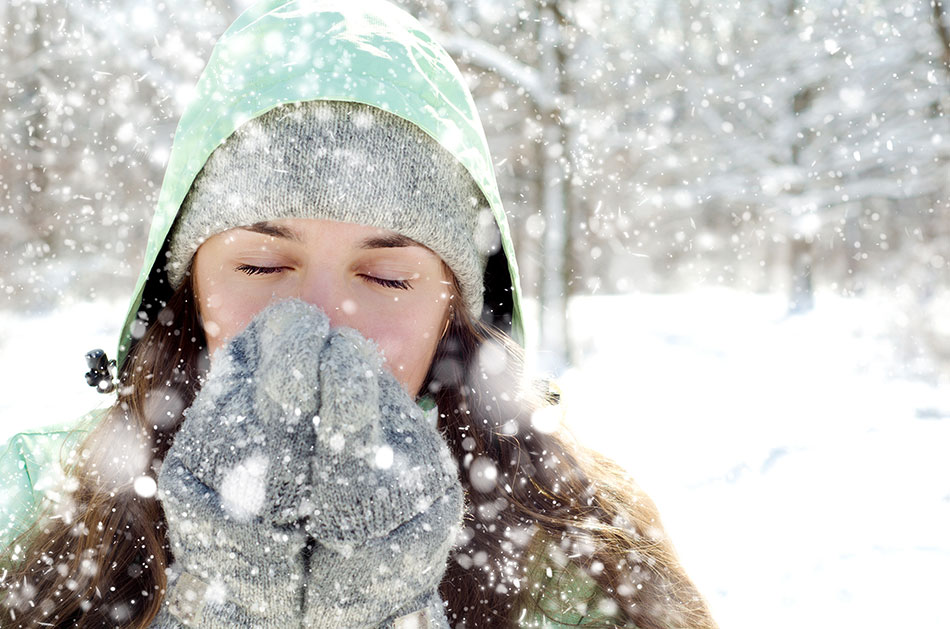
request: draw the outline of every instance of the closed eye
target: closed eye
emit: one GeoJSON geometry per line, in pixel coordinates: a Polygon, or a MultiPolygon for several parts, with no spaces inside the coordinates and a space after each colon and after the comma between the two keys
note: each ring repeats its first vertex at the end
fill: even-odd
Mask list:
{"type": "Polygon", "coordinates": [[[253,265],[243,264],[236,267],[236,270],[243,272],[248,275],[260,275],[276,273],[287,268],[282,266],[270,267],[255,266],[253,265]]]}
{"type": "MultiPolygon", "coordinates": [[[[411,284],[406,280],[396,280],[384,278],[364,274],[360,276],[365,280],[388,288],[404,290],[408,290],[412,288],[411,284]]],[[[270,267],[242,264],[235,269],[249,275],[264,275],[277,273],[289,267],[282,266],[270,267]]]]}
{"type": "Polygon", "coordinates": [[[405,290],[411,289],[412,287],[408,281],[404,280],[395,280],[377,277],[364,274],[360,276],[368,281],[373,282],[382,286],[389,288],[405,290]]]}

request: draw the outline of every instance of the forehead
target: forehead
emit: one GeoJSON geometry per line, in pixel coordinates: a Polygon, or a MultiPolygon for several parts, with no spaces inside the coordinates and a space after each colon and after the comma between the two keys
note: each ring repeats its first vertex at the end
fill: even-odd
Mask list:
{"type": "Polygon", "coordinates": [[[283,219],[263,222],[237,228],[243,231],[261,234],[285,240],[302,243],[310,236],[330,234],[341,237],[345,240],[355,240],[359,247],[365,249],[418,247],[431,252],[427,247],[404,235],[393,231],[371,226],[318,219],[283,219]]]}

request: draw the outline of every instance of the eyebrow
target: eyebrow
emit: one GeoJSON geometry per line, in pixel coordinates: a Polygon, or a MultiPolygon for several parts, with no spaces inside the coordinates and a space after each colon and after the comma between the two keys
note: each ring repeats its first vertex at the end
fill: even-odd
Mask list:
{"type": "Polygon", "coordinates": [[[296,242],[303,242],[298,233],[290,229],[265,222],[261,222],[246,226],[239,227],[240,229],[266,235],[277,238],[287,239],[296,242]]]}
{"type": "MultiPolygon", "coordinates": [[[[396,233],[379,236],[374,236],[366,238],[359,243],[359,248],[369,250],[374,249],[416,247],[427,248],[409,237],[396,233]]],[[[294,230],[267,222],[261,222],[239,228],[243,230],[302,243],[300,235],[294,230]]]]}
{"type": "Polygon", "coordinates": [[[424,247],[419,243],[414,240],[403,235],[394,233],[386,235],[366,238],[358,245],[363,249],[396,248],[409,247],[424,247]]]}

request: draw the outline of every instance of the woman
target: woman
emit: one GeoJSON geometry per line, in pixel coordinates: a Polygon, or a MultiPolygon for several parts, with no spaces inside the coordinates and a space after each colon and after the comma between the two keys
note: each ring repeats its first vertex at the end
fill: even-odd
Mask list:
{"type": "MultiPolygon", "coordinates": [[[[487,148],[471,97],[450,58],[409,16],[388,4],[269,0],[246,10],[218,42],[176,133],[145,257],[117,358],[118,399],[75,448],[62,498],[5,553],[3,627],[525,626],[715,627],[704,603],[678,563],[650,500],[612,464],[530,424],[533,412],[556,401],[556,394],[519,387],[521,320],[517,267],[487,148]]],[[[101,372],[93,381],[108,390],[112,379],[101,372]]]]}

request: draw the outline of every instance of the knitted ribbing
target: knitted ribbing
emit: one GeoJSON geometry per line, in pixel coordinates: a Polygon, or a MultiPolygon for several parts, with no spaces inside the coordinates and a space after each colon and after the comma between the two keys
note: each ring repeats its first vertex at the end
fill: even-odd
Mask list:
{"type": "Polygon", "coordinates": [[[309,101],[278,107],[244,124],[212,153],[186,196],[171,237],[167,270],[171,284],[176,287],[182,282],[187,266],[197,248],[212,235],[234,227],[283,218],[316,218],[374,226],[400,233],[431,249],[448,265],[460,283],[464,303],[476,320],[481,314],[486,255],[494,241],[492,220],[479,220],[479,213],[491,211],[468,172],[450,153],[414,124],[369,105],[336,101],[309,101]]]}

